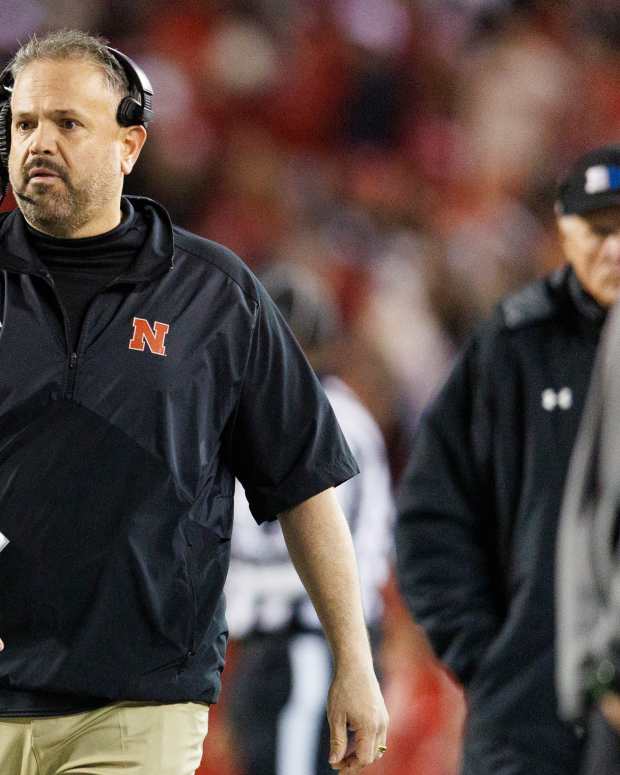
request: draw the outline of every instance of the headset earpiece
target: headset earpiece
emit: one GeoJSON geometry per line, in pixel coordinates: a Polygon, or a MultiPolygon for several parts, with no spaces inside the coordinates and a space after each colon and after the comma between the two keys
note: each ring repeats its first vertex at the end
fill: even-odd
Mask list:
{"type": "Polygon", "coordinates": [[[8,167],[9,150],[10,152],[11,114],[10,103],[7,99],[0,107],[0,164],[4,167],[8,167]]]}
{"type": "Polygon", "coordinates": [[[137,100],[132,97],[126,96],[119,104],[117,112],[117,122],[123,126],[130,126],[144,123],[142,117],[143,111],[142,106],[137,100]]]}
{"type": "Polygon", "coordinates": [[[114,58],[123,70],[129,82],[130,88],[139,94],[140,100],[130,96],[122,98],[117,110],[117,121],[123,126],[142,125],[147,126],[153,117],[152,101],[153,91],[150,81],[143,70],[129,57],[118,50],[108,46],[107,50],[114,58]]]}
{"type": "Polygon", "coordinates": [[[13,82],[12,74],[8,66],[0,74],[0,204],[8,191],[9,181],[8,164],[11,136],[11,114],[10,103],[11,89],[13,82]]]}
{"type": "Polygon", "coordinates": [[[11,116],[10,103],[7,99],[0,107],[0,203],[6,194],[9,185],[8,164],[8,160],[10,145],[10,130],[11,116]]]}

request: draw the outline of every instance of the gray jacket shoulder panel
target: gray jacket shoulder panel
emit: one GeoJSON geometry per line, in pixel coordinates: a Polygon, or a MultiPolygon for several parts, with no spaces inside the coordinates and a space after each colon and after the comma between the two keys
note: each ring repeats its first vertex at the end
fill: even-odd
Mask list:
{"type": "Polygon", "coordinates": [[[531,284],[507,297],[500,303],[499,307],[504,326],[510,330],[515,330],[546,321],[555,316],[559,310],[559,305],[554,291],[565,282],[569,267],[562,267],[550,275],[531,284]]]}

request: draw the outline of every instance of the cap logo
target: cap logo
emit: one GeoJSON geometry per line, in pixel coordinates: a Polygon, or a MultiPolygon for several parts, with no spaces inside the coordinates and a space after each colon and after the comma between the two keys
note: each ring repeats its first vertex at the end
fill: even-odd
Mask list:
{"type": "Polygon", "coordinates": [[[620,167],[616,166],[596,165],[588,168],[585,172],[585,176],[586,180],[584,189],[585,193],[592,195],[609,191],[615,191],[620,189],[620,167]]]}

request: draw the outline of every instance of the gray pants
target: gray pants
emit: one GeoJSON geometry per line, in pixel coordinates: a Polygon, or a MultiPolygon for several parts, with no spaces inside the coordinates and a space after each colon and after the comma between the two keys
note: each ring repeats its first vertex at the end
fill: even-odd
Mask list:
{"type": "Polygon", "coordinates": [[[588,743],[581,775],[617,775],[620,771],[620,736],[613,730],[599,711],[593,711],[589,726],[588,743]]]}

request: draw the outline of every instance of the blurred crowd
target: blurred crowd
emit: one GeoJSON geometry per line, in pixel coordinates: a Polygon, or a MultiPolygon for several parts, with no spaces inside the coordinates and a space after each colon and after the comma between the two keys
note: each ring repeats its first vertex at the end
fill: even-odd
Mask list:
{"type": "MultiPolygon", "coordinates": [[[[352,386],[376,418],[386,437],[395,481],[403,467],[416,420],[472,326],[490,311],[500,295],[549,269],[560,260],[553,220],[554,181],[573,158],[590,147],[620,140],[620,9],[614,0],[254,0],[3,0],[0,9],[0,52],[5,60],[32,31],[73,26],[100,33],[140,63],[154,84],[156,116],[142,160],[126,184],[126,191],[158,198],[181,225],[232,248],[259,273],[280,260],[312,272],[338,307],[341,325],[340,341],[325,355],[330,367],[352,386]]],[[[382,667],[393,723],[391,754],[373,769],[385,775],[448,775],[454,772],[463,709],[458,690],[435,665],[423,639],[410,622],[393,587],[386,590],[386,634],[382,667]]],[[[221,711],[206,745],[204,772],[234,773],[234,754],[221,711]]]]}

